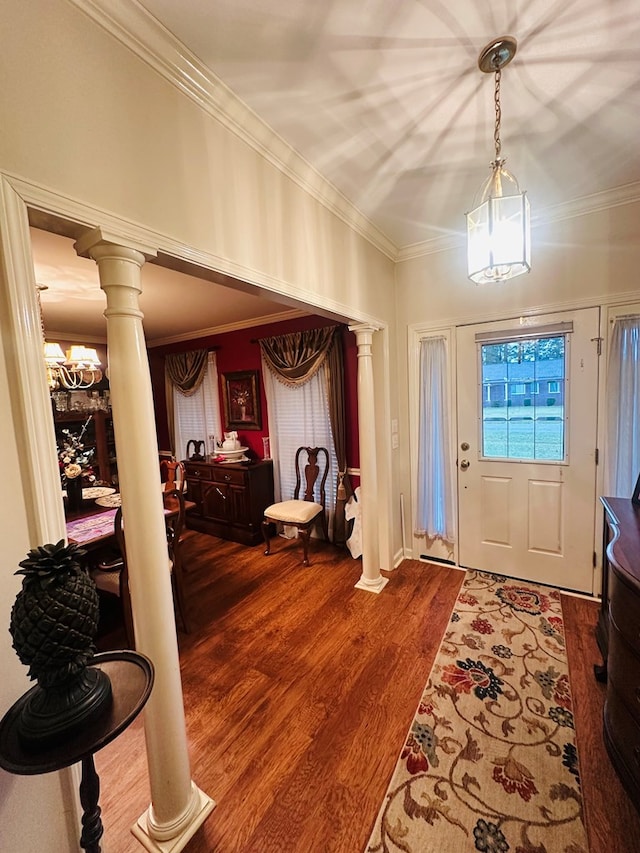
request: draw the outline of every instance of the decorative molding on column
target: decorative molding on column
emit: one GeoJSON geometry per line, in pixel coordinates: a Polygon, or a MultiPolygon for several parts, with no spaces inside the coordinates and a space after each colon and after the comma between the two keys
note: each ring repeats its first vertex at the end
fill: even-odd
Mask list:
{"type": "MultiPolygon", "coordinates": [[[[360,340],[359,333],[368,333],[372,335],[374,332],[379,331],[383,326],[371,323],[358,323],[356,324],[349,324],[348,329],[356,334],[358,345],[359,346],[361,342],[360,340]]],[[[370,339],[368,343],[372,343],[370,339]]]]}
{"type": "Polygon", "coordinates": [[[192,794],[187,811],[176,821],[169,826],[155,824],[152,806],[141,816],[131,828],[131,832],[147,851],[151,853],[181,853],[215,807],[215,802],[205,794],[192,782],[192,794]]]}
{"type": "Polygon", "coordinates": [[[389,579],[381,575],[379,565],[379,551],[377,537],[377,479],[374,394],[372,359],[372,343],[373,333],[379,330],[380,326],[368,323],[350,324],[349,329],[356,334],[358,366],[357,382],[360,455],[362,554],[362,574],[355,587],[369,592],[378,593],[385,587],[389,579]]]}
{"type": "Polygon", "coordinates": [[[114,252],[116,257],[126,257],[128,252],[137,253],[129,255],[129,260],[137,260],[136,255],[138,254],[142,256],[138,262],[140,267],[146,260],[157,257],[157,248],[140,240],[130,238],[102,226],[99,226],[86,232],[75,242],[74,247],[78,255],[98,260],[95,250],[100,250],[100,257],[107,257],[109,253],[108,249],[111,248],[114,252]]]}

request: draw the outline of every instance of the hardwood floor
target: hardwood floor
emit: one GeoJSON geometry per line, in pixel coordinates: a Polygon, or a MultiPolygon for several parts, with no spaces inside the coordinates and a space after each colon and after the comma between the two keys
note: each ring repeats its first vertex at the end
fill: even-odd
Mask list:
{"type": "MultiPolygon", "coordinates": [[[[189,531],[185,551],[187,593],[193,633],[178,635],[193,780],[218,804],[186,849],[193,853],[362,853],[430,670],[464,574],[445,566],[407,561],[389,575],[391,580],[380,596],[353,588],[360,575],[360,562],[324,543],[311,542],[311,567],[302,568],[300,543],[275,538],[270,558],[263,555],[261,547],[248,548],[189,531]]],[[[603,687],[593,680],[592,665],[599,659],[593,633],[597,609],[596,603],[563,596],[576,711],[576,723],[591,853],[637,853],[640,822],[606,757],[601,734],[603,687]]],[[[142,722],[138,720],[121,736],[95,756],[103,793],[104,853],[125,853],[142,850],[129,829],[150,803],[142,722]]],[[[101,648],[116,648],[123,642],[117,630],[101,642],[101,648]]]]}

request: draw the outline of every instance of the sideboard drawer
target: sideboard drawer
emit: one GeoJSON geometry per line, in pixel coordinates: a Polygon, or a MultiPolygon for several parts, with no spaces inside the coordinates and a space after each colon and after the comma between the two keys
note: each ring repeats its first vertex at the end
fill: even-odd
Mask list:
{"type": "Polygon", "coordinates": [[[191,477],[203,480],[212,480],[212,470],[210,466],[206,465],[200,465],[192,463],[187,463],[185,466],[185,474],[187,478],[191,477]]]}
{"type": "Polygon", "coordinates": [[[609,583],[611,588],[610,592],[609,619],[617,628],[633,649],[640,655],[640,598],[635,590],[622,581],[618,575],[615,570],[610,573],[609,583]]]}
{"type": "Polygon", "coordinates": [[[245,484],[246,478],[245,470],[226,468],[222,465],[217,468],[212,469],[212,479],[216,482],[228,484],[240,485],[241,486],[245,484]]]}
{"type": "Polygon", "coordinates": [[[610,627],[609,641],[610,645],[610,652],[608,664],[608,676],[612,689],[616,692],[640,727],[640,658],[632,649],[619,632],[613,623],[610,627]]]}
{"type": "Polygon", "coordinates": [[[622,779],[634,802],[638,802],[638,796],[640,792],[640,728],[620,698],[615,691],[607,691],[604,714],[604,723],[605,743],[612,759],[622,779]]]}

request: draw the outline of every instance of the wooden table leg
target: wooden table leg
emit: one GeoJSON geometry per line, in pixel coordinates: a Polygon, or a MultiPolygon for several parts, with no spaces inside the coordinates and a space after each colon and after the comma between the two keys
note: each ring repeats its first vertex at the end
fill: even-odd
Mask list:
{"type": "Polygon", "coordinates": [[[95,767],[93,755],[92,754],[82,759],[82,777],[79,789],[81,803],[83,808],[82,825],[82,832],[80,842],[81,848],[89,853],[101,853],[101,848],[99,842],[103,834],[103,825],[101,819],[101,810],[99,806],[100,782],[95,767]]]}

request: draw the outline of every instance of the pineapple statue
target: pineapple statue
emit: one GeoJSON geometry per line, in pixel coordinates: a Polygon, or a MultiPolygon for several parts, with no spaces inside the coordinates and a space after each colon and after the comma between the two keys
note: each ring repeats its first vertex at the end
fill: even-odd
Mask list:
{"type": "Polygon", "coordinates": [[[99,607],[96,587],[79,560],[86,552],[74,544],[65,545],[63,539],[56,544],[47,544],[31,550],[16,573],[23,575],[23,585],[15,600],[11,613],[10,628],[14,648],[21,662],[29,667],[28,676],[38,682],[23,710],[17,731],[25,748],[44,748],[73,733],[108,709],[112,701],[110,680],[106,674],[96,667],[86,666],[95,653],[94,641],[97,631],[99,607]]]}

